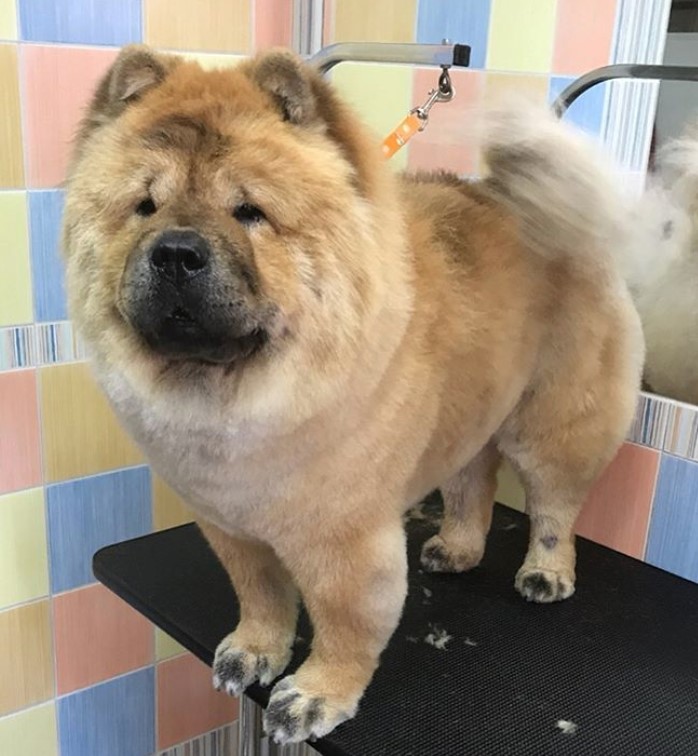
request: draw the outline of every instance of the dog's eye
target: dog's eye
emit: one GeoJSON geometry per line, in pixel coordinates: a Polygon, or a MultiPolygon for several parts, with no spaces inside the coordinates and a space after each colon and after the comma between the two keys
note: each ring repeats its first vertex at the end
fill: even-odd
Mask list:
{"type": "Polygon", "coordinates": [[[266,219],[264,212],[259,208],[249,203],[244,203],[237,206],[233,211],[233,217],[239,222],[244,225],[254,225],[259,223],[266,219]]]}
{"type": "Polygon", "coordinates": [[[152,198],[149,197],[139,202],[135,210],[138,215],[142,217],[147,217],[151,216],[157,212],[157,208],[152,198]]]}

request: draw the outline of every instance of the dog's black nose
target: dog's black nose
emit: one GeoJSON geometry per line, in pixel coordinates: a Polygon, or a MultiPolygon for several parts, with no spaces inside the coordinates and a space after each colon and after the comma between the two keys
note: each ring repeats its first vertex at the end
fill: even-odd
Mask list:
{"type": "Polygon", "coordinates": [[[201,273],[208,266],[210,257],[210,248],[205,239],[195,231],[187,229],[167,230],[156,240],[151,249],[150,256],[150,263],[159,275],[169,279],[176,283],[182,283],[201,273]]]}

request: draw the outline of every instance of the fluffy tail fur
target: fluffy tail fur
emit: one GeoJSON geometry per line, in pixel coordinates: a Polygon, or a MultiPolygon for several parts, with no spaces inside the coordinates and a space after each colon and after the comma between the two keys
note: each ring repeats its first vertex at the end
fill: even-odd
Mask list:
{"type": "Polygon", "coordinates": [[[610,261],[616,247],[625,243],[628,231],[628,210],[620,191],[614,183],[612,172],[603,164],[600,153],[584,135],[556,119],[549,111],[527,104],[519,104],[494,107],[484,114],[482,140],[489,174],[487,180],[491,188],[514,212],[522,221],[522,229],[530,246],[545,256],[569,255],[581,261],[591,255],[598,261],[605,253],[610,261]]]}

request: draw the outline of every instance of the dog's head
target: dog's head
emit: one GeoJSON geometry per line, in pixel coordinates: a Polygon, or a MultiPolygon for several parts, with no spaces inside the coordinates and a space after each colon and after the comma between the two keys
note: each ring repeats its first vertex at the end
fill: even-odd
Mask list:
{"type": "Polygon", "coordinates": [[[124,49],[99,86],[79,133],[68,181],[64,235],[71,312],[90,348],[145,389],[171,381],[239,380],[244,371],[266,369],[292,355],[320,372],[338,361],[347,364],[378,315],[395,261],[386,258],[385,235],[399,233],[399,214],[392,204],[389,178],[376,145],[318,74],[290,53],[273,52],[226,70],[204,71],[197,64],[134,45],[124,49]]]}

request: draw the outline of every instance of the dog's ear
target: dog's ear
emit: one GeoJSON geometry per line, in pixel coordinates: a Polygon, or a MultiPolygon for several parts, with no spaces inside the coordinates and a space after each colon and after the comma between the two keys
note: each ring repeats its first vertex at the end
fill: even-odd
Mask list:
{"type": "Polygon", "coordinates": [[[142,98],[145,93],[161,84],[179,60],[174,56],[158,54],[147,46],[134,44],[124,47],[97,87],[88,110],[87,116],[83,124],[82,135],[94,128],[117,117],[132,103],[142,98]]]}
{"type": "Polygon", "coordinates": [[[318,105],[318,89],[322,86],[319,75],[294,54],[286,51],[272,51],[261,56],[252,61],[247,68],[247,73],[256,85],[270,96],[278,108],[283,119],[298,125],[308,125],[318,120],[320,115],[318,105]]]}

